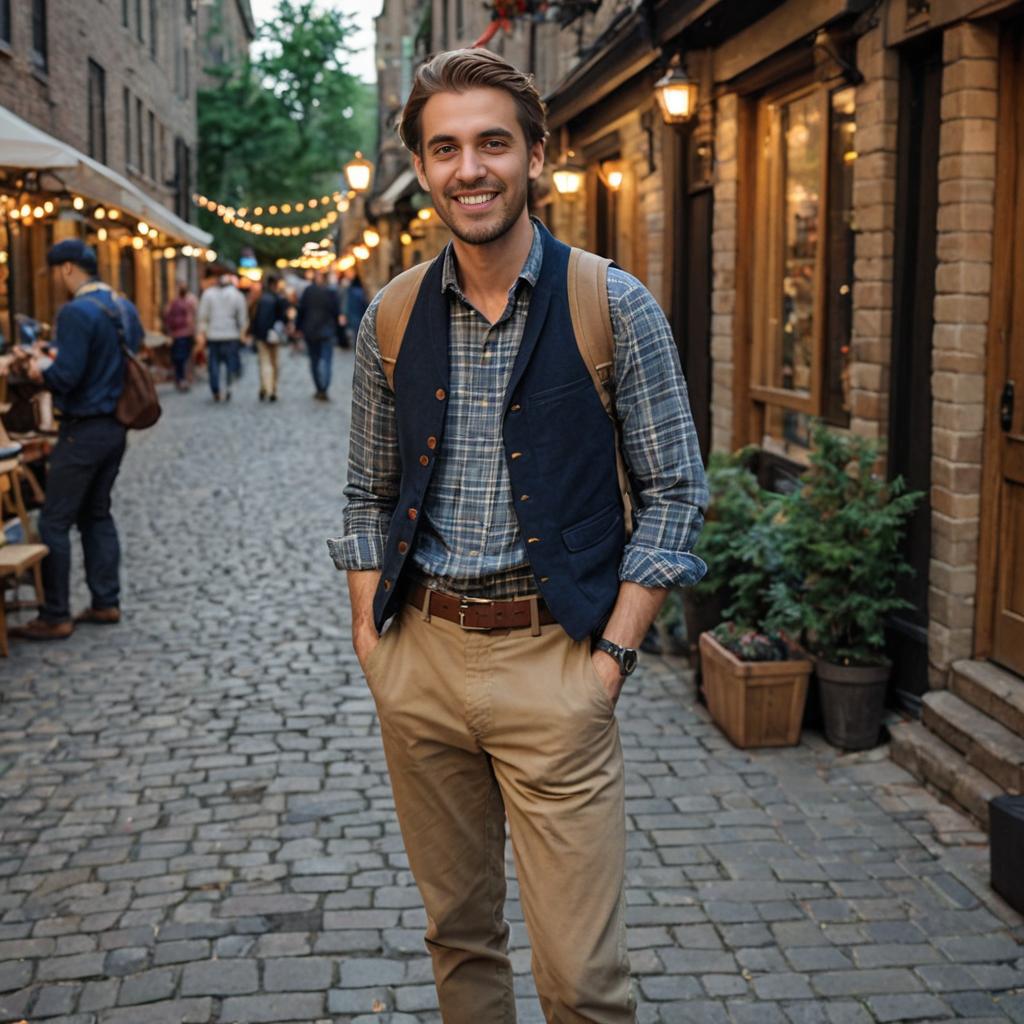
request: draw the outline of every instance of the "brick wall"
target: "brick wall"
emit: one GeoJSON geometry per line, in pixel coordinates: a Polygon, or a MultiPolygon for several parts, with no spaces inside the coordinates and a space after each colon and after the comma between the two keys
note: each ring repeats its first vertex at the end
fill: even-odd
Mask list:
{"type": "Polygon", "coordinates": [[[898,57],[894,51],[885,49],[882,28],[875,28],[858,39],[857,62],[865,80],[856,90],[856,146],[858,157],[854,165],[854,214],[856,227],[850,377],[850,430],[883,443],[887,440],[892,334],[898,107],[898,57]]]}
{"type": "Polygon", "coordinates": [[[712,234],[712,314],[711,337],[712,374],[712,450],[729,452],[734,446],[733,429],[734,325],[736,287],[738,180],[738,98],[734,93],[722,97],[717,101],[715,142],[716,164],[714,194],[714,222],[712,234]]]}
{"type": "Polygon", "coordinates": [[[88,125],[88,59],[93,59],[104,69],[106,82],[107,164],[159,201],[173,209],[173,192],[162,183],[173,175],[173,141],[179,134],[194,151],[196,143],[195,50],[192,28],[185,23],[183,4],[143,3],[142,42],[135,22],[136,4],[129,4],[129,26],[121,24],[121,4],[48,0],[48,70],[42,75],[30,63],[31,4],[12,2],[12,39],[9,49],[0,49],[0,104],[46,132],[88,154],[89,148],[88,125]],[[145,168],[126,165],[123,87],[130,89],[134,117],[136,96],[142,100],[145,168]],[[157,118],[156,145],[160,146],[163,125],[163,161],[157,152],[156,173],[150,174],[148,155],[148,115],[151,110],[157,118]],[[189,96],[175,94],[175,62],[184,56],[191,67],[189,96]],[[150,54],[151,8],[157,14],[156,57],[150,54]]]}
{"type": "Polygon", "coordinates": [[[973,654],[974,595],[977,587],[977,557],[984,411],[985,353],[991,279],[992,237],[994,214],[997,95],[997,31],[976,25],[964,24],[945,31],[941,117],[936,292],[934,308],[933,363],[932,553],[929,602],[929,655],[931,684],[941,688],[950,662],[973,654]]]}

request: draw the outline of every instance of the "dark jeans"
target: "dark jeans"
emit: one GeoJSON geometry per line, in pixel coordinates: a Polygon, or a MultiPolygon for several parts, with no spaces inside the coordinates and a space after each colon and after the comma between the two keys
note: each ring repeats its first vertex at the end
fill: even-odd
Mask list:
{"type": "Polygon", "coordinates": [[[306,343],[313,380],[317,391],[326,393],[330,387],[331,377],[333,352],[335,337],[316,341],[307,339],[306,343]]]}
{"type": "Polygon", "coordinates": [[[187,365],[192,353],[194,340],[192,336],[185,336],[172,339],[171,358],[174,370],[176,383],[180,385],[185,381],[187,373],[187,365]]]}
{"type": "Polygon", "coordinates": [[[226,378],[226,389],[230,390],[231,383],[240,376],[241,371],[239,355],[239,343],[238,339],[232,340],[208,341],[208,367],[210,387],[213,394],[219,394],[221,390],[220,383],[220,367],[224,366],[226,378]]]}
{"type": "Polygon", "coordinates": [[[81,536],[86,577],[94,608],[118,607],[120,547],[115,524],[111,514],[111,493],[126,446],[126,428],[112,416],[62,422],[58,442],[49,460],[45,501],[39,517],[40,540],[50,549],[42,564],[45,600],[40,616],[47,621],[65,621],[71,617],[69,592],[71,561],[70,528],[77,524],[81,536]]]}

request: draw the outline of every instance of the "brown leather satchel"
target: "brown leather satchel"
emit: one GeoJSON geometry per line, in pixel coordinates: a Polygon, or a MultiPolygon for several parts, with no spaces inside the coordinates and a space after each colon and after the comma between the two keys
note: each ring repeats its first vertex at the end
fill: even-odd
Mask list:
{"type": "Polygon", "coordinates": [[[124,359],[124,369],[123,388],[114,413],[116,419],[128,429],[140,430],[149,428],[159,420],[162,411],[152,377],[145,365],[130,349],[126,343],[121,317],[98,300],[89,299],[109,317],[116,331],[124,359]]]}

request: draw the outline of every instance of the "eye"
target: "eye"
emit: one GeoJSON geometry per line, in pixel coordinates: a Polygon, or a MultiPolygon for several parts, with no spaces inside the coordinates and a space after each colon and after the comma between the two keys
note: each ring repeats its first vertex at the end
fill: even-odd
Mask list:
{"type": "Polygon", "coordinates": [[[437,147],[434,151],[434,156],[445,156],[455,151],[455,147],[450,145],[445,144],[437,147]]]}
{"type": "Polygon", "coordinates": [[[507,143],[503,140],[499,139],[493,139],[488,141],[484,144],[486,148],[497,148],[502,149],[507,147],[507,143]]]}

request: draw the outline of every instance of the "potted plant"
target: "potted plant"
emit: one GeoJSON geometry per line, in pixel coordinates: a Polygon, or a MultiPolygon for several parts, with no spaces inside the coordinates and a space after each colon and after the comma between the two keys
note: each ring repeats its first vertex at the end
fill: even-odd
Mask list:
{"type": "Polygon", "coordinates": [[[764,494],[749,466],[757,454],[757,447],[749,446],[732,454],[712,453],[708,465],[707,476],[710,499],[703,528],[693,552],[705,561],[709,570],[703,579],[683,592],[683,617],[699,679],[700,667],[696,641],[701,634],[712,629],[722,621],[724,609],[732,600],[731,583],[744,566],[739,551],[748,530],[763,510],[764,494]]]}
{"type": "Polygon", "coordinates": [[[789,590],[773,591],[773,583],[785,578],[789,570],[781,559],[777,537],[782,497],[762,490],[748,469],[741,469],[750,479],[730,483],[730,493],[743,496],[728,504],[735,516],[736,535],[729,545],[731,603],[725,610],[726,622],[700,635],[703,687],[711,716],[738,748],[798,744],[812,662],[789,638],[788,628],[795,622],[791,605],[775,596],[787,597],[789,590]],[[741,508],[747,511],[746,521],[738,515],[741,508]]]}
{"type": "Polygon", "coordinates": [[[864,438],[836,433],[819,424],[813,430],[810,466],[801,479],[801,486],[784,497],[780,514],[784,527],[779,532],[780,556],[797,571],[798,583],[791,577],[772,581],[772,601],[779,612],[802,626],[805,645],[815,658],[827,738],[834,745],[847,750],[867,749],[878,743],[891,665],[884,652],[886,618],[909,604],[896,595],[898,578],[913,571],[900,551],[907,522],[922,494],[906,491],[902,477],[888,482],[874,473],[878,455],[877,446],[864,438]]]}

